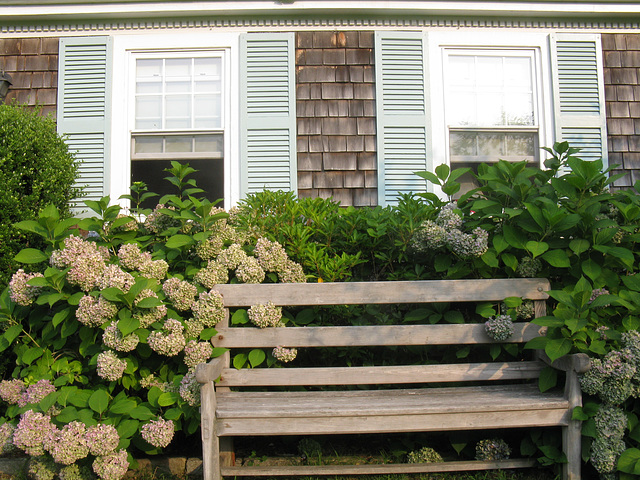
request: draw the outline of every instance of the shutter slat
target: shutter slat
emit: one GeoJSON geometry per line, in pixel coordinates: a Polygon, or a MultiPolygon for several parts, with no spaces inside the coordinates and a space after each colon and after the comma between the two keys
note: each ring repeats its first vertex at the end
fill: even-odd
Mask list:
{"type": "Polygon", "coordinates": [[[74,152],[79,163],[79,175],[75,185],[84,188],[84,198],[72,200],[72,211],[77,215],[86,209],[82,200],[97,200],[107,194],[107,185],[108,171],[107,167],[110,118],[109,103],[110,95],[111,39],[107,37],[70,37],[61,39],[60,45],[58,104],[58,131],[65,136],[70,150],[74,152]]]}
{"type": "Polygon", "coordinates": [[[241,49],[242,69],[241,73],[242,145],[242,169],[241,194],[254,193],[266,189],[295,191],[297,179],[295,160],[295,114],[294,45],[295,39],[293,33],[268,33],[262,34],[252,33],[241,36],[241,49]]]}
{"type": "Polygon", "coordinates": [[[556,141],[568,141],[572,147],[580,148],[579,156],[586,160],[601,160],[607,166],[606,127],[603,80],[600,40],[599,34],[572,34],[555,34],[551,37],[554,89],[554,108],[556,124],[556,141]]]}
{"type": "Polygon", "coordinates": [[[376,74],[378,169],[378,201],[380,205],[396,205],[398,195],[402,193],[426,191],[425,181],[413,173],[427,169],[428,138],[426,129],[427,95],[425,84],[425,42],[421,33],[405,32],[376,32],[376,74]]]}

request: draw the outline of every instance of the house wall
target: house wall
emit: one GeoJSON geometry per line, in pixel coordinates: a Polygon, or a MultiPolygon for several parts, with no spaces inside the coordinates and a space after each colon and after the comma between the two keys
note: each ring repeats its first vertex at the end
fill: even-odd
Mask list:
{"type": "Polygon", "coordinates": [[[298,189],[300,197],[332,197],[344,206],[371,206],[377,204],[375,136],[375,95],[373,53],[374,32],[352,31],[326,32],[297,32],[296,37],[296,68],[298,189]]]}
{"type": "Polygon", "coordinates": [[[0,69],[5,70],[12,78],[13,83],[5,101],[9,103],[14,100],[20,103],[32,106],[39,105],[42,109],[42,114],[45,115],[50,113],[55,115],[57,98],[58,38],[6,38],[0,40],[0,69]]]}
{"type": "MultiPolygon", "coordinates": [[[[373,40],[373,31],[303,31],[296,34],[297,140],[298,186],[300,197],[333,197],[344,205],[368,206],[377,204],[375,129],[375,98],[373,40]]],[[[624,177],[616,182],[615,187],[627,188],[640,179],[640,34],[606,34],[602,35],[609,158],[610,165],[619,164],[613,173],[624,173],[624,177]]],[[[14,100],[31,106],[40,105],[43,114],[55,114],[57,94],[58,38],[45,37],[41,38],[0,38],[0,68],[12,76],[13,84],[7,97],[7,102],[14,100]]]]}
{"type": "Polygon", "coordinates": [[[602,36],[607,124],[609,159],[610,165],[619,165],[613,173],[625,173],[624,177],[617,181],[615,185],[623,188],[631,186],[640,179],[640,34],[603,34],[602,36]]]}

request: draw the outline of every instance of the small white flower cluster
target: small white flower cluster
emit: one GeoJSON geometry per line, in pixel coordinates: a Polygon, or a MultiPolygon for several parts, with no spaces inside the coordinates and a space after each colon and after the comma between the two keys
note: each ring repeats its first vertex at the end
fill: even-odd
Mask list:
{"type": "Polygon", "coordinates": [[[282,362],[287,363],[293,361],[297,356],[297,348],[288,348],[281,346],[276,346],[272,352],[273,357],[282,362]]]}
{"type": "Polygon", "coordinates": [[[44,275],[40,273],[25,273],[23,269],[19,269],[12,277],[8,287],[9,294],[12,301],[21,306],[28,306],[32,304],[35,299],[41,292],[41,288],[28,285],[27,282],[32,279],[38,277],[44,277],[44,275]]]}
{"type": "Polygon", "coordinates": [[[158,330],[151,332],[147,340],[150,348],[161,355],[170,356],[174,356],[181,352],[184,348],[186,343],[184,335],[183,336],[184,327],[180,321],[170,318],[164,321],[163,331],[158,331],[158,330]]]}
{"type": "Polygon", "coordinates": [[[466,258],[482,256],[488,250],[488,232],[478,227],[470,233],[464,233],[461,229],[463,225],[463,217],[456,209],[455,201],[443,206],[435,221],[429,220],[425,221],[417,230],[412,237],[410,245],[417,254],[425,254],[446,247],[459,256],[466,258]]]}
{"type": "Polygon", "coordinates": [[[97,374],[101,377],[110,381],[116,381],[122,377],[126,368],[126,362],[124,359],[120,359],[115,352],[108,350],[97,355],[97,374]]]}
{"type": "Polygon", "coordinates": [[[510,458],[511,450],[507,443],[502,439],[493,439],[488,439],[480,440],[476,445],[476,459],[482,461],[504,460],[510,458]]]}
{"type": "Polygon", "coordinates": [[[596,436],[591,445],[590,452],[590,459],[593,466],[601,475],[612,474],[616,472],[618,459],[622,453],[626,448],[624,440],[624,432],[627,428],[627,418],[623,409],[615,406],[603,404],[599,408],[594,418],[596,430],[596,436]]]}
{"type": "Polygon", "coordinates": [[[285,326],[282,320],[282,308],[276,306],[270,301],[266,304],[260,304],[251,306],[247,312],[249,318],[253,324],[260,328],[275,327],[285,326]]]}
{"type": "Polygon", "coordinates": [[[210,290],[212,291],[200,293],[197,301],[193,304],[192,311],[194,315],[194,319],[206,327],[213,327],[224,318],[224,305],[222,295],[218,292],[214,290],[210,290]]]}
{"type": "Polygon", "coordinates": [[[496,315],[498,316],[492,317],[485,322],[485,331],[490,337],[497,341],[505,341],[513,335],[514,331],[514,326],[510,315],[496,315]]]}
{"type": "Polygon", "coordinates": [[[92,327],[97,327],[114,318],[118,311],[117,306],[100,296],[97,298],[90,295],[85,295],[80,299],[76,315],[77,319],[83,324],[92,327]]]}
{"type": "Polygon", "coordinates": [[[175,309],[181,311],[188,311],[193,305],[197,291],[197,287],[187,282],[176,277],[172,277],[164,282],[162,287],[165,294],[173,304],[175,309]]]}

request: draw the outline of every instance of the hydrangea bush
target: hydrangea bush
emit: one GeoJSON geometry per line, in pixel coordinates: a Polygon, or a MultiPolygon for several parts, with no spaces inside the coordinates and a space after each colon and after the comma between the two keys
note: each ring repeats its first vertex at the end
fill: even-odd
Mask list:
{"type": "MultiPolygon", "coordinates": [[[[478,165],[477,189],[460,196],[456,179],[469,170],[438,166],[434,173],[419,172],[444,194],[401,195],[396,206],[357,209],[320,199],[296,199],[292,192],[266,192],[250,195],[228,214],[199,198],[186,178],[189,168],[174,166],[172,182],[181,188],[179,195],[161,199],[155,210],[139,211],[135,208],[151,194],[135,184],[132,191],[133,216],[104,200],[87,204],[97,215],[91,219],[61,220],[53,207],[46,208],[37,220],[17,224],[24,230],[41,235],[49,247],[44,251],[25,249],[15,258],[24,265],[0,300],[0,351],[16,360],[14,370],[0,384],[0,397],[5,403],[0,424],[2,451],[15,447],[15,435],[22,447],[46,452],[33,463],[33,470],[72,479],[89,469],[105,478],[116,478],[136,450],[154,454],[162,451],[172,423],[174,436],[193,435],[197,430],[199,393],[192,365],[223,353],[208,344],[223,316],[215,285],[230,282],[302,282],[309,276],[313,281],[544,277],[552,282],[547,316],[534,320],[548,332],[526,346],[544,350],[552,360],[570,352],[585,352],[594,359],[594,369],[582,379],[586,405],[574,411],[574,417],[584,420],[584,451],[594,469],[606,478],[617,472],[640,475],[640,440],[636,332],[640,327],[640,290],[639,261],[640,187],[626,191],[608,190],[615,178],[598,162],[581,161],[567,144],[556,144],[543,170],[522,162],[478,165]],[[92,451],[69,466],[53,462],[53,454],[24,430],[32,422],[49,423],[59,430],[76,421],[85,425],[85,440],[92,426],[111,425],[118,435],[116,447],[104,452],[92,451]]],[[[502,304],[483,304],[470,311],[453,304],[402,311],[384,306],[286,312],[267,304],[233,312],[232,325],[267,328],[284,324],[439,323],[482,322],[508,315],[514,322],[532,319],[534,311],[532,303],[511,297],[502,304]]],[[[234,367],[283,366],[289,361],[304,362],[310,351],[281,345],[270,351],[254,350],[238,353],[232,358],[234,367]]],[[[563,461],[558,434],[533,431],[523,436],[519,450],[546,465],[563,461]]],[[[518,346],[496,344],[479,353],[465,348],[425,352],[423,361],[434,361],[437,353],[447,361],[482,361],[513,358],[518,346]]],[[[326,353],[327,365],[339,359],[355,364],[403,360],[403,348],[387,359],[357,351],[354,358],[338,350],[326,353]]],[[[540,387],[545,390],[563,382],[551,368],[542,372],[540,387]]],[[[66,430],[63,438],[80,438],[80,427],[66,430]]],[[[452,446],[465,450],[461,442],[452,437],[452,446]]],[[[74,446],[72,456],[85,452],[74,446]]]]}
{"type": "MultiPolygon", "coordinates": [[[[198,193],[185,178],[192,170],[175,162],[170,172],[175,183],[184,186],[178,195],[167,196],[153,212],[135,209],[128,215],[118,206],[109,205],[109,198],[85,202],[94,213],[93,218],[62,220],[53,205],[44,209],[36,220],[18,223],[17,227],[41,235],[48,246],[45,250],[24,249],[15,258],[26,267],[17,271],[0,299],[0,315],[5,332],[0,336],[0,351],[15,358],[15,367],[10,377],[0,381],[0,440],[3,453],[17,448],[33,458],[28,470],[32,478],[86,478],[89,472],[104,480],[120,480],[133,461],[133,452],[154,454],[170,448],[175,435],[194,435],[199,427],[199,385],[195,379],[195,366],[225,352],[210,345],[217,324],[225,318],[222,297],[216,290],[217,283],[306,282],[306,277],[300,265],[292,261],[279,244],[235,228],[227,213],[210,202],[192,195],[198,193]]],[[[250,358],[251,367],[294,360],[296,350],[280,347],[272,351],[249,351],[233,363],[243,367],[242,357],[250,358]]],[[[256,317],[263,320],[262,327],[286,324],[280,310],[267,306],[255,306],[256,317]]],[[[129,198],[133,205],[146,193],[138,184],[129,198]]],[[[247,317],[254,314],[243,310],[235,313],[247,317]]]]}

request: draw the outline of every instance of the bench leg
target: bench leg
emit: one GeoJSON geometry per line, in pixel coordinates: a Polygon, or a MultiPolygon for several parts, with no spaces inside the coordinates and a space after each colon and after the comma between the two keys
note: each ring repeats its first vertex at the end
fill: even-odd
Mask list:
{"type": "Polygon", "coordinates": [[[213,382],[208,382],[201,387],[201,420],[203,455],[203,480],[221,480],[221,475],[220,470],[219,439],[215,431],[215,413],[216,403],[214,386],[213,382]]]}
{"type": "Polygon", "coordinates": [[[232,437],[219,437],[220,465],[225,467],[230,466],[235,466],[235,457],[234,446],[232,437]]]}
{"type": "Polygon", "coordinates": [[[562,436],[564,452],[567,458],[567,463],[563,465],[563,480],[580,480],[581,476],[581,464],[582,460],[581,455],[581,421],[575,421],[570,421],[568,426],[562,428],[562,436]]]}

